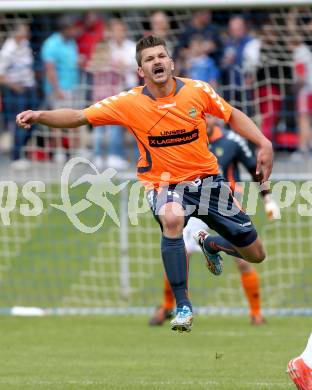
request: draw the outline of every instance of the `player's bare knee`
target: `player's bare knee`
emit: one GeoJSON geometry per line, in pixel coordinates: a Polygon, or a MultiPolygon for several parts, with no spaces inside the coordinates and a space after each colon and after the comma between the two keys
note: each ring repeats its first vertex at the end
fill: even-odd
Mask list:
{"type": "Polygon", "coordinates": [[[266,256],[263,245],[259,238],[249,246],[247,248],[243,248],[243,252],[242,250],[241,253],[246,261],[250,262],[251,263],[260,263],[264,261],[266,256]]]}
{"type": "Polygon", "coordinates": [[[184,222],[184,213],[181,205],[173,202],[165,205],[161,208],[159,217],[163,228],[163,234],[168,237],[178,237],[183,234],[184,222]]]}
{"type": "Polygon", "coordinates": [[[168,215],[162,217],[161,220],[163,228],[163,232],[165,236],[170,237],[176,237],[181,236],[183,232],[184,222],[184,217],[174,215],[173,213],[169,213],[168,215]]]}
{"type": "Polygon", "coordinates": [[[264,261],[266,256],[264,249],[261,244],[256,250],[254,254],[253,261],[255,263],[260,263],[264,261]]]}

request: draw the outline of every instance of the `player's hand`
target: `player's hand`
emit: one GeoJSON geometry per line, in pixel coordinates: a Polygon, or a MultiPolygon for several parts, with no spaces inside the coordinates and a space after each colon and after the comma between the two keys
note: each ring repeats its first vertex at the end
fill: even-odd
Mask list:
{"type": "Polygon", "coordinates": [[[55,92],[55,98],[60,100],[64,100],[66,97],[66,96],[63,90],[59,89],[58,88],[55,92]]]}
{"type": "Polygon", "coordinates": [[[264,206],[267,217],[271,220],[280,219],[281,217],[280,208],[276,201],[268,194],[264,197],[264,206]]]}
{"type": "Polygon", "coordinates": [[[30,129],[32,125],[33,124],[37,122],[39,118],[40,112],[38,111],[27,110],[20,113],[16,116],[16,122],[19,127],[26,129],[30,129]]]}
{"type": "Polygon", "coordinates": [[[269,140],[265,139],[265,140],[261,145],[258,150],[257,157],[257,161],[256,174],[260,176],[262,180],[261,181],[261,182],[265,182],[268,180],[272,170],[273,162],[273,151],[272,144],[269,140]]]}

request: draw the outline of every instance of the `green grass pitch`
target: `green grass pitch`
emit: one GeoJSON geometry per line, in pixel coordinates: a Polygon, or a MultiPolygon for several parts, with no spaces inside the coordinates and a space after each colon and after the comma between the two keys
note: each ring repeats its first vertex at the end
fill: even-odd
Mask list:
{"type": "Polygon", "coordinates": [[[294,388],[285,371],[288,360],[297,355],[304,349],[311,327],[311,319],[306,317],[268,318],[268,324],[261,327],[252,327],[246,317],[234,317],[196,316],[192,332],[188,334],[173,333],[166,324],[162,327],[153,328],[147,325],[148,318],[143,316],[75,316],[73,317],[44,317],[38,318],[0,317],[1,368],[0,389],[7,390],[63,389],[67,390],[94,389],[102,390],[175,389],[251,390],[270,389],[274,390],[294,388]]]}

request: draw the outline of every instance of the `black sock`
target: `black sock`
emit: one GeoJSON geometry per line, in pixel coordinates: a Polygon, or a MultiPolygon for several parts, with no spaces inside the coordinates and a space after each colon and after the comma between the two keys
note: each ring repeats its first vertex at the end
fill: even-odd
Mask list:
{"type": "Polygon", "coordinates": [[[186,305],[193,309],[188,297],[188,288],[187,284],[188,280],[188,261],[186,253],[185,248],[183,237],[177,238],[168,238],[162,235],[161,248],[163,261],[167,276],[173,292],[175,296],[177,307],[181,308],[186,305]]]}
{"type": "Polygon", "coordinates": [[[232,246],[232,244],[221,236],[212,236],[208,235],[205,239],[203,244],[206,250],[211,253],[218,253],[219,251],[223,251],[229,255],[243,259],[244,259],[242,255],[232,246]]]}

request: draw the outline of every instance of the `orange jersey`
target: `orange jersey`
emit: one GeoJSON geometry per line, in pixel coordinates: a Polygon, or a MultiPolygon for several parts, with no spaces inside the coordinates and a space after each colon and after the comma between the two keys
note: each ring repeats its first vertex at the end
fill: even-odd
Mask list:
{"type": "Polygon", "coordinates": [[[158,187],[162,180],[161,177],[163,173],[168,173],[165,181],[173,184],[192,180],[196,178],[218,173],[218,166],[216,157],[209,151],[205,117],[206,112],[227,122],[231,115],[232,107],[227,103],[214,91],[210,85],[204,82],[183,78],[175,78],[175,89],[169,96],[162,98],[153,98],[146,86],[141,86],[105,99],[85,109],[84,113],[90,123],[94,126],[112,124],[124,125],[136,139],[140,153],[140,157],[137,166],[137,175],[146,187],[158,187]]]}

